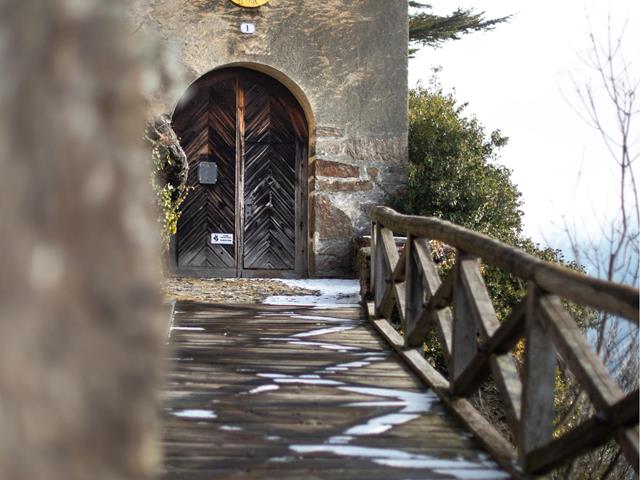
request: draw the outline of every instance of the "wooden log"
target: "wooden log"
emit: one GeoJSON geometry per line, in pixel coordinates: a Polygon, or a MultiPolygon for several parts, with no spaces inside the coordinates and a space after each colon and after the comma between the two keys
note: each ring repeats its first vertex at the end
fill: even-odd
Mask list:
{"type": "MultiPolygon", "coordinates": [[[[489,338],[499,329],[500,325],[483,279],[478,258],[467,254],[461,254],[459,261],[459,267],[458,271],[470,309],[470,313],[474,318],[474,322],[477,327],[481,337],[485,341],[489,338]]],[[[489,364],[506,410],[513,432],[517,432],[521,411],[522,387],[515,361],[509,352],[502,355],[493,355],[489,357],[489,364]]],[[[455,392],[455,382],[452,390],[455,392]]]]}
{"type": "Polygon", "coordinates": [[[436,218],[401,215],[388,207],[376,206],[369,211],[371,219],[384,225],[392,230],[406,232],[415,236],[439,240],[466,252],[481,257],[486,263],[500,267],[517,276],[526,280],[534,280],[544,290],[557,294],[574,302],[619,315],[638,325],[640,293],[636,288],[604,281],[575,272],[568,269],[545,262],[522,251],[484,235],[436,218]]]}
{"type": "Polygon", "coordinates": [[[615,435],[620,428],[627,427],[638,423],[638,403],[640,399],[637,390],[608,409],[604,415],[600,413],[579,425],[560,437],[529,453],[526,457],[527,470],[537,474],[544,474],[549,472],[574,458],[587,452],[601,445],[615,435]]]}
{"type": "Polygon", "coordinates": [[[531,473],[526,463],[527,455],[536,449],[545,445],[551,440],[553,431],[555,376],[556,364],[556,351],[551,339],[545,334],[540,317],[539,306],[539,290],[530,282],[528,289],[528,301],[526,319],[526,344],[523,383],[523,397],[520,428],[518,441],[520,463],[524,466],[525,472],[531,473]]]}

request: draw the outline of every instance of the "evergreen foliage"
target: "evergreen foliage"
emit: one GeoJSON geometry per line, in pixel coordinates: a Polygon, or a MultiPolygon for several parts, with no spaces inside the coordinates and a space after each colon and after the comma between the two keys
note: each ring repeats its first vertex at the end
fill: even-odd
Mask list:
{"type": "MultiPolygon", "coordinates": [[[[422,10],[410,16],[409,36],[410,40],[414,45],[436,47],[445,41],[460,39],[462,35],[474,32],[493,30],[496,26],[509,20],[510,16],[491,19],[484,19],[485,12],[477,13],[473,10],[459,8],[450,14],[441,16],[423,10],[432,9],[431,5],[425,4],[415,1],[409,1],[409,6],[422,10]]],[[[412,48],[409,52],[414,53],[418,48],[412,48]]]]}
{"type": "MultiPolygon", "coordinates": [[[[522,234],[523,216],[521,194],[511,179],[511,171],[497,162],[500,150],[509,140],[498,130],[488,133],[476,117],[466,114],[467,104],[458,102],[452,93],[444,91],[438,80],[436,70],[426,86],[419,86],[409,92],[409,160],[407,186],[401,195],[392,200],[392,207],[406,214],[437,217],[485,234],[521,249],[546,261],[562,264],[570,268],[581,270],[576,264],[565,262],[559,250],[542,247],[522,234]]],[[[525,296],[526,288],[522,281],[497,268],[484,265],[483,274],[498,317],[503,320],[515,305],[525,296]]],[[[442,261],[441,266],[442,274],[452,265],[452,261],[442,261]]]]}
{"type": "Polygon", "coordinates": [[[508,139],[497,130],[487,136],[483,127],[474,116],[465,116],[466,104],[459,104],[451,93],[444,93],[434,74],[427,87],[420,86],[410,91],[409,136],[409,173],[403,208],[413,214],[436,216],[511,243],[520,235],[522,227],[521,194],[510,179],[510,170],[495,163],[499,149],[508,143],[508,139]]]}

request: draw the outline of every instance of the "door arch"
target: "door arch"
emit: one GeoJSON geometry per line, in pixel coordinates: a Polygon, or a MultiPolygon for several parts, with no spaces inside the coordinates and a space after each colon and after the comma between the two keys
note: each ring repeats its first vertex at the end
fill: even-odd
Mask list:
{"type": "Polygon", "coordinates": [[[195,276],[252,277],[290,277],[307,275],[307,174],[309,129],[302,107],[286,87],[268,75],[244,68],[228,68],[210,72],[191,85],[173,114],[173,125],[188,159],[189,167],[188,185],[192,188],[183,205],[173,250],[174,270],[179,274],[195,276]]]}

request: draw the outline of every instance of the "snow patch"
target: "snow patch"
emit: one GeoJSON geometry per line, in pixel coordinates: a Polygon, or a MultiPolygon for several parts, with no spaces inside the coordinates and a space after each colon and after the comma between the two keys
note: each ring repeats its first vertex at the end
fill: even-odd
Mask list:
{"type": "Polygon", "coordinates": [[[273,384],[266,384],[268,385],[264,385],[256,387],[249,391],[250,394],[255,394],[270,391],[278,390],[280,386],[273,384]]]}
{"type": "Polygon", "coordinates": [[[277,280],[290,287],[298,287],[319,292],[318,294],[310,296],[271,296],[266,298],[263,303],[277,305],[303,305],[314,306],[321,305],[326,308],[339,308],[347,306],[355,306],[359,305],[361,299],[359,294],[360,286],[358,280],[330,279],[304,279],[284,280],[277,280]]]}
{"type": "Polygon", "coordinates": [[[214,419],[218,417],[213,411],[209,410],[190,409],[186,409],[182,410],[171,412],[171,414],[177,417],[185,418],[204,419],[214,419]]]}

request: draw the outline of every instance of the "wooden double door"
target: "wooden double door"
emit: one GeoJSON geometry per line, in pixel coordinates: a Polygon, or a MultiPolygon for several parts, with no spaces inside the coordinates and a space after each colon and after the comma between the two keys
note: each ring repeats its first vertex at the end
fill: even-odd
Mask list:
{"type": "Polygon", "coordinates": [[[188,185],[192,188],[184,202],[173,249],[174,269],[179,274],[194,276],[245,276],[288,277],[303,276],[306,272],[307,223],[306,218],[308,131],[303,110],[290,92],[281,84],[269,76],[248,69],[227,69],[207,74],[192,85],[174,113],[173,125],[188,158],[189,168],[188,185]]]}

